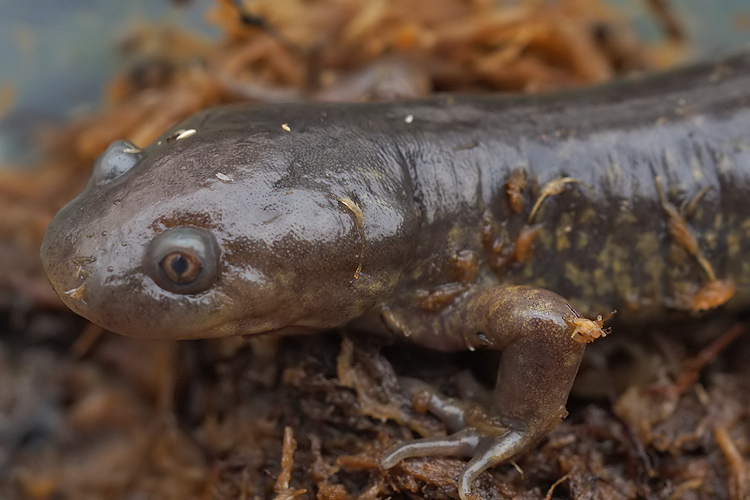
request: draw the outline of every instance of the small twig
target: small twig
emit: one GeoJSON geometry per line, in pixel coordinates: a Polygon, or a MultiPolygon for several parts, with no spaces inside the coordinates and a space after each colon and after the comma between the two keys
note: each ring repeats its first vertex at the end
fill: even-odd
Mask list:
{"type": "Polygon", "coordinates": [[[291,499],[306,492],[306,489],[297,490],[291,489],[289,485],[290,483],[292,470],[294,465],[294,460],[293,456],[297,447],[297,443],[293,435],[293,429],[289,426],[285,426],[281,462],[281,470],[274,486],[275,500],[284,500],[291,499]]]}
{"type": "Polygon", "coordinates": [[[81,359],[89,353],[92,348],[102,336],[104,329],[101,327],[93,323],[88,323],[73,344],[71,349],[74,357],[77,359],[81,359]]]}
{"type": "Polygon", "coordinates": [[[287,49],[293,52],[300,52],[299,48],[288,40],[285,36],[267,21],[264,17],[252,14],[245,9],[242,0],[233,0],[233,3],[239,15],[239,19],[244,25],[260,29],[287,49]]]}
{"type": "Polygon", "coordinates": [[[567,473],[552,484],[548,490],[546,495],[543,500],[551,500],[555,488],[560,484],[565,481],[569,479],[570,473],[567,473]]]}
{"type": "Polygon", "coordinates": [[[746,331],[745,323],[738,323],[728,330],[718,338],[702,350],[701,350],[697,356],[686,364],[686,368],[682,374],[672,386],[660,388],[654,388],[652,392],[677,396],[684,393],[698,381],[701,371],[712,361],[717,357],[720,352],[746,331]]]}
{"type": "Polygon", "coordinates": [[[647,0],[646,3],[670,40],[679,43],[684,42],[686,38],[683,24],[667,0],[647,0]]]}
{"type": "Polygon", "coordinates": [[[728,463],[730,484],[728,486],[729,497],[734,500],[739,500],[746,499],[745,485],[746,481],[745,472],[746,465],[742,456],[728,432],[724,426],[717,425],[714,429],[714,436],[728,463]]]}
{"type": "MultiPolygon", "coordinates": [[[[635,451],[642,464],[645,475],[644,480],[654,477],[654,471],[652,461],[647,452],[643,442],[629,422],[616,412],[611,412],[611,414],[623,428],[629,439],[631,444],[635,447],[635,451]]],[[[614,406],[615,401],[612,397],[610,400],[610,405],[614,406]]]]}

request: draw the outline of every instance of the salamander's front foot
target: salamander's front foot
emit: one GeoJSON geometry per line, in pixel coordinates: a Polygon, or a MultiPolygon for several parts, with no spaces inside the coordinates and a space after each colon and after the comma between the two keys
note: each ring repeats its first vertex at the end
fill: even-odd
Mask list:
{"type": "Polygon", "coordinates": [[[515,429],[503,424],[476,406],[443,395],[427,383],[412,378],[402,378],[400,381],[403,389],[409,394],[417,411],[428,411],[439,418],[454,433],[447,436],[420,439],[396,446],[384,455],[381,460],[381,466],[386,469],[391,468],[403,460],[409,458],[432,456],[458,456],[471,458],[462,471],[458,479],[458,490],[460,497],[464,500],[471,498],[471,484],[476,477],[488,468],[501,463],[524,451],[536,440],[537,436],[527,430],[515,429]]]}
{"type": "Polygon", "coordinates": [[[406,458],[433,456],[462,456],[471,458],[458,477],[458,491],[462,500],[472,499],[471,484],[480,473],[527,450],[550,431],[566,413],[565,404],[584,351],[585,344],[608,333],[602,327],[603,319],[589,320],[581,317],[564,298],[546,290],[532,287],[499,286],[477,292],[462,304],[461,322],[455,333],[467,340],[467,348],[484,347],[503,351],[493,398],[493,412],[489,414],[476,406],[443,396],[427,384],[411,379],[402,380],[402,388],[409,393],[416,408],[421,411],[428,411],[442,420],[453,433],[446,437],[433,437],[402,444],[389,451],[381,460],[381,466],[387,470],[406,458]]]}
{"type": "Polygon", "coordinates": [[[458,477],[458,492],[462,500],[468,500],[472,498],[471,485],[475,478],[484,471],[509,459],[523,451],[536,440],[536,436],[532,436],[526,431],[509,429],[503,434],[499,436],[489,436],[484,434],[476,428],[467,428],[445,437],[426,438],[399,445],[387,453],[381,460],[381,466],[386,469],[390,468],[407,458],[431,456],[463,456],[471,458],[458,477]]]}

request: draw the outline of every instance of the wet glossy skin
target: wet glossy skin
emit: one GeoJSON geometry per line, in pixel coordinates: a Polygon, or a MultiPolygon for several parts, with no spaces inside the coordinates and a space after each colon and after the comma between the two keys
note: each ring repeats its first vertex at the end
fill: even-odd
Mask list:
{"type": "Polygon", "coordinates": [[[479,472],[528,448],[559,420],[585,346],[579,331],[600,335],[601,323],[587,322],[579,315],[605,314],[616,308],[623,321],[645,321],[676,311],[747,306],[750,266],[750,56],[738,56],[725,61],[592,90],[545,97],[449,97],[384,104],[256,106],[238,105],[203,111],[181,124],[143,151],[119,142],[100,158],[88,188],[60,212],[49,227],[42,250],[42,262],[57,292],[73,310],[112,331],[143,337],[200,338],[282,331],[304,331],[351,325],[363,332],[394,333],[431,348],[446,350],[485,348],[504,350],[492,417],[470,417],[436,395],[431,410],[454,423],[455,436],[403,445],[383,457],[386,468],[411,455],[454,454],[473,456],[459,480],[459,494],[468,499],[471,481],[479,472]]]}

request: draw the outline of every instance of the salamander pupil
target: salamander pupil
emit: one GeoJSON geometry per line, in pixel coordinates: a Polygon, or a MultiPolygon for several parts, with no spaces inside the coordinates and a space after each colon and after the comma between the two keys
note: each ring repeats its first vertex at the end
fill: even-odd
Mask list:
{"type": "Polygon", "coordinates": [[[171,266],[173,271],[177,276],[181,276],[188,270],[189,264],[187,260],[180,253],[171,259],[171,266]]]}
{"type": "Polygon", "coordinates": [[[192,283],[198,276],[202,268],[201,262],[193,256],[180,251],[174,251],[165,257],[161,262],[161,268],[168,279],[173,283],[180,285],[192,283]]]}

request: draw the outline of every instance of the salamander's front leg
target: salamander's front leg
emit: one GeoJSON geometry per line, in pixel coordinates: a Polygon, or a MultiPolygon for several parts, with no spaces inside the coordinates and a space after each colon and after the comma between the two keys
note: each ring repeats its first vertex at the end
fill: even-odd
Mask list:
{"type": "Polygon", "coordinates": [[[526,450],[553,428],[566,413],[565,405],[587,342],[605,334],[600,316],[596,321],[584,319],[560,296],[544,289],[521,286],[498,286],[477,292],[460,305],[460,311],[447,320],[446,328],[453,328],[456,335],[462,335],[469,349],[483,347],[503,351],[494,396],[494,407],[491,414],[441,396],[423,384],[408,383],[406,389],[430,411],[444,419],[455,433],[446,437],[428,438],[397,446],[382,458],[382,467],[389,468],[408,457],[459,455],[472,457],[460,475],[458,488],[461,499],[471,498],[471,483],[481,472],[526,450]]]}

